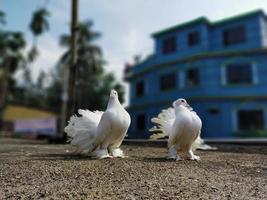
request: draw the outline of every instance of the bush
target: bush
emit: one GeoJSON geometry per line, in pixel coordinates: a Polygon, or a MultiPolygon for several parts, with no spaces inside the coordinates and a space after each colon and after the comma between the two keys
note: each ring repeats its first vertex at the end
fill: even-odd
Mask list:
{"type": "Polygon", "coordinates": [[[267,130],[248,130],[246,131],[239,131],[234,133],[234,135],[240,137],[244,138],[249,137],[267,137],[267,130]]]}

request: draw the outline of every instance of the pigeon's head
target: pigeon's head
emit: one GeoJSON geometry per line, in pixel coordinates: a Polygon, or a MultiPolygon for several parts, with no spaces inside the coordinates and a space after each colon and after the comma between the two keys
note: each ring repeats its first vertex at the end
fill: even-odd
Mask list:
{"type": "Polygon", "coordinates": [[[112,89],[110,93],[110,98],[114,99],[118,98],[118,94],[116,90],[112,89]]]}
{"type": "Polygon", "coordinates": [[[190,111],[193,110],[191,106],[189,105],[185,99],[181,98],[177,99],[177,100],[173,102],[173,107],[175,108],[179,106],[183,106],[190,110],[190,111]]]}

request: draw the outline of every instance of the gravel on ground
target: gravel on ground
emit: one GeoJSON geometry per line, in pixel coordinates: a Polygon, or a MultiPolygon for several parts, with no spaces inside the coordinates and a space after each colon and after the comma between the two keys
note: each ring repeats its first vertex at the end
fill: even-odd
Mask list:
{"type": "Polygon", "coordinates": [[[218,145],[218,151],[198,151],[195,153],[202,158],[199,162],[186,160],[180,161],[170,161],[165,158],[166,154],[166,148],[145,146],[123,145],[122,148],[129,157],[122,159],[115,159],[93,160],[85,156],[79,156],[73,154],[74,149],[69,145],[49,145],[47,144],[8,139],[0,139],[0,199],[115,199],[122,200],[127,199],[131,200],[148,199],[154,200],[161,199],[221,199],[238,199],[242,200],[251,199],[267,199],[267,146],[235,145],[218,145]]]}

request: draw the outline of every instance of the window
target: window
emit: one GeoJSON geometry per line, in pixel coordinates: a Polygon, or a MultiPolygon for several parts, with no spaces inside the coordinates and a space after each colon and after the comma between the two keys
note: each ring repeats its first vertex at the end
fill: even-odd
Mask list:
{"type": "Polygon", "coordinates": [[[162,52],[163,54],[167,54],[172,53],[176,51],[176,37],[168,37],[170,38],[163,39],[162,50],[162,52]]]}
{"type": "Polygon", "coordinates": [[[160,78],[160,90],[167,90],[174,89],[176,86],[176,73],[171,73],[163,75],[160,78]]]}
{"type": "Polygon", "coordinates": [[[144,114],[139,114],[138,116],[137,114],[136,121],[136,126],[137,130],[145,130],[146,126],[146,121],[145,123],[146,118],[144,114]]]}
{"type": "Polygon", "coordinates": [[[200,43],[200,39],[199,32],[195,31],[196,32],[192,32],[188,34],[187,42],[189,46],[194,46],[200,43]]]}
{"type": "Polygon", "coordinates": [[[141,97],[144,96],[144,83],[145,82],[141,81],[137,83],[136,84],[136,95],[137,97],[141,97]]]}
{"type": "Polygon", "coordinates": [[[217,108],[209,108],[208,111],[209,114],[216,115],[220,113],[220,110],[217,108]]]}
{"type": "Polygon", "coordinates": [[[199,83],[199,70],[197,69],[188,69],[186,72],[186,86],[189,87],[193,87],[198,85],[199,83]]]}
{"type": "Polygon", "coordinates": [[[238,44],[242,43],[246,41],[246,33],[245,28],[244,26],[241,26],[237,27],[224,30],[223,33],[223,42],[225,46],[234,45],[234,44],[238,44]]]}
{"type": "Polygon", "coordinates": [[[227,65],[225,70],[226,76],[226,80],[228,84],[249,84],[253,83],[252,68],[253,67],[249,64],[229,64],[231,65],[227,65]]]}
{"type": "Polygon", "coordinates": [[[239,111],[238,112],[238,124],[239,130],[247,131],[248,130],[263,130],[264,128],[264,114],[262,110],[255,110],[249,111],[245,110],[241,110],[239,111]]]}

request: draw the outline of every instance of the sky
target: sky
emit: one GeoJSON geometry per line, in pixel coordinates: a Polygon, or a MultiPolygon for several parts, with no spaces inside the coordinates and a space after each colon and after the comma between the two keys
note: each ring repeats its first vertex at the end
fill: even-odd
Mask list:
{"type": "MultiPolygon", "coordinates": [[[[139,55],[143,58],[153,52],[153,41],[150,35],[152,33],[171,26],[188,21],[201,16],[205,16],[214,21],[227,17],[233,16],[241,13],[257,9],[262,9],[267,13],[267,0],[170,0],[166,1],[160,0],[79,0],[79,20],[82,21],[86,19],[90,19],[94,21],[93,29],[102,33],[102,37],[96,42],[103,50],[104,59],[107,61],[106,70],[114,72],[117,78],[122,81],[122,72],[126,62],[131,63],[135,55],[139,55]]],[[[32,43],[32,36],[29,30],[29,24],[33,11],[46,4],[47,9],[51,12],[50,23],[50,30],[38,39],[38,46],[40,54],[36,62],[32,64],[32,77],[36,78],[41,69],[48,72],[55,66],[55,64],[64,51],[59,45],[58,39],[61,34],[70,32],[69,27],[70,22],[71,0],[0,0],[0,9],[6,13],[6,20],[7,22],[6,29],[17,30],[25,32],[29,45],[32,43]]]]}

